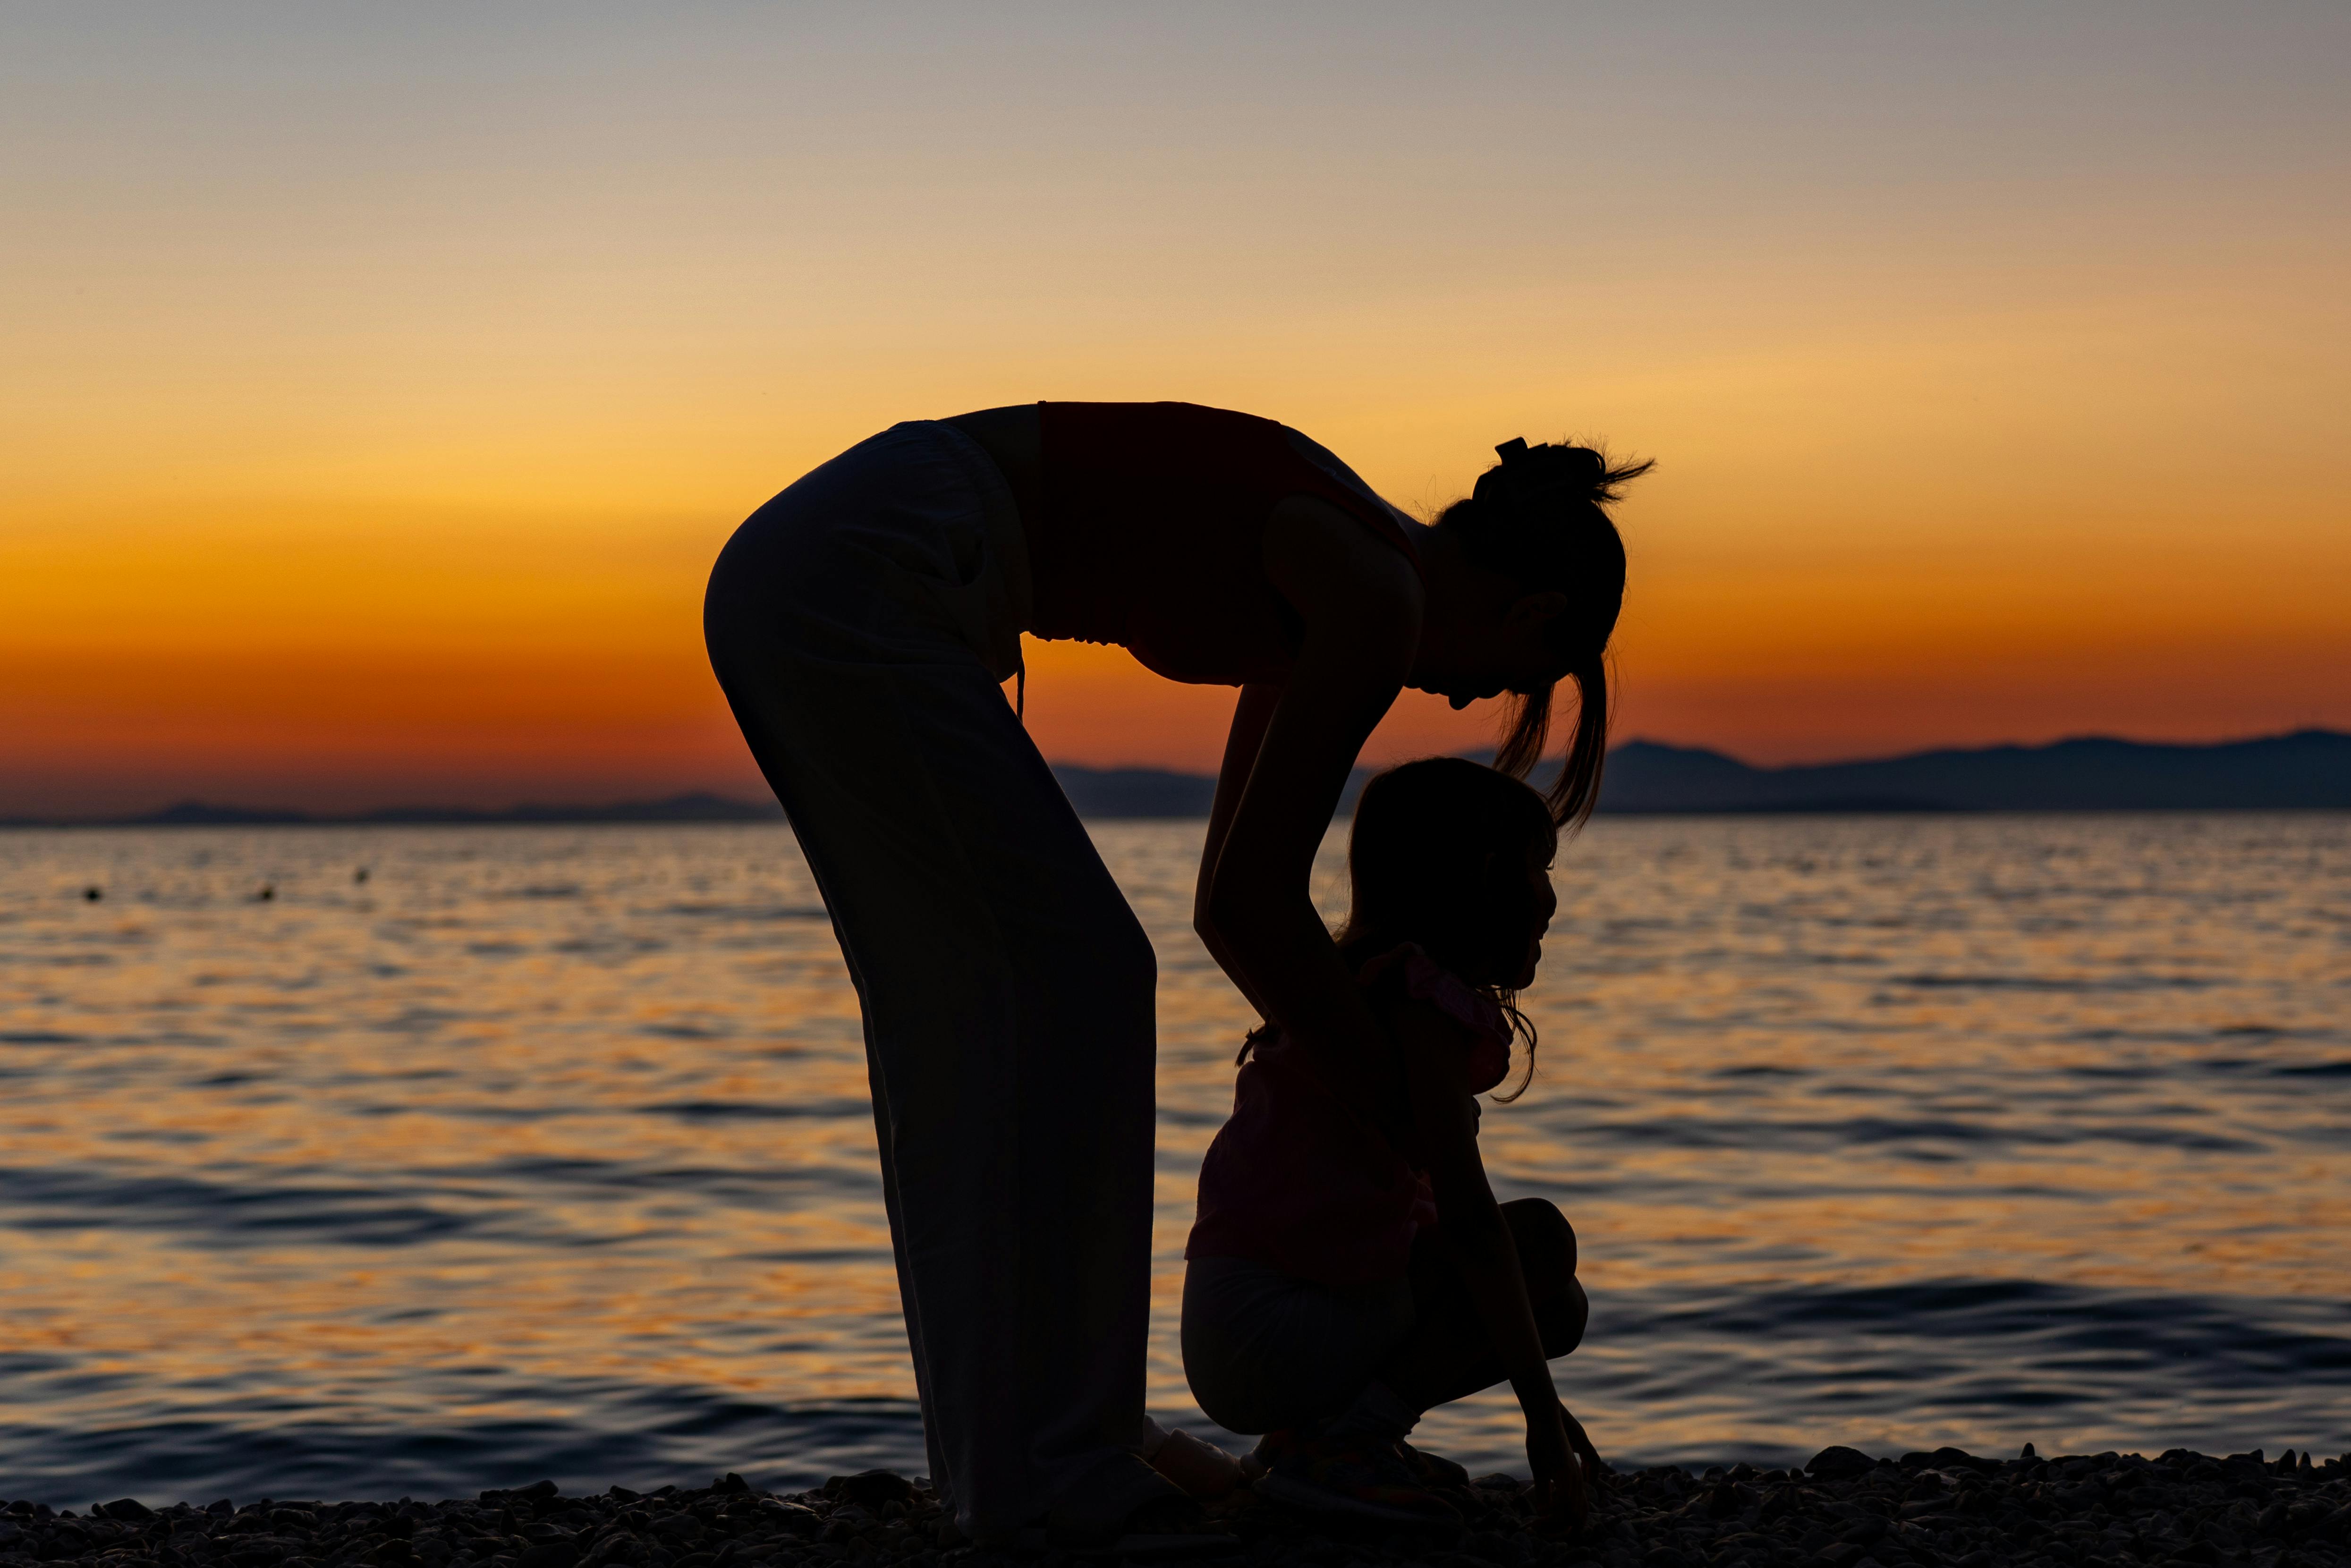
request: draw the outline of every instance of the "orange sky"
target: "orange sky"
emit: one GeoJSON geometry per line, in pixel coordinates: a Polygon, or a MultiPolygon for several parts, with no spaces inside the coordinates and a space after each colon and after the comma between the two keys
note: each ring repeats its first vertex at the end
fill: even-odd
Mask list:
{"type": "MultiPolygon", "coordinates": [[[[2122,5],[1971,7],[1963,18],[1720,5],[1570,18],[1555,7],[1241,9],[775,10],[418,6],[400,16],[287,6],[16,10],[0,19],[0,161],[16,215],[0,265],[12,315],[0,398],[0,815],[135,810],[184,797],[318,806],[564,800],[758,787],[701,659],[697,605],[706,565],[736,521],[810,465],[892,421],[1039,397],[1184,398],[1279,416],[1328,444],[1400,504],[1426,511],[1464,490],[1499,439],[1582,434],[1661,462],[1620,511],[1632,555],[1618,730],[1782,761],[2094,732],[2204,739],[2351,720],[2351,311],[2342,282],[2351,120],[2334,77],[2351,24],[2334,5],[2253,5],[2221,16],[2122,5]]],[[[1159,684],[1111,650],[1034,649],[1030,728],[1054,758],[1209,767],[1231,693],[1159,684]]],[[[1376,742],[1379,755],[1475,744],[1491,722],[1407,701],[1376,742]]]]}

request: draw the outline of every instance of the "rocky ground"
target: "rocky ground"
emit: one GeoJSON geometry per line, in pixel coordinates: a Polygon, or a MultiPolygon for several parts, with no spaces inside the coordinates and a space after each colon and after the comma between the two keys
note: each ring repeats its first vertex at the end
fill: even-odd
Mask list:
{"type": "MultiPolygon", "coordinates": [[[[2308,1456],[2097,1456],[1991,1461],[1949,1449],[1876,1460],[1833,1447],[1801,1471],[1655,1469],[1617,1474],[1587,1528],[1552,1531],[1533,1521],[1520,1482],[1498,1475],[1444,1488],[1463,1525],[1437,1538],[1375,1529],[1343,1529],[1239,1491],[1216,1507],[1200,1534],[1157,1540],[1144,1555],[1161,1561],[1227,1558],[1235,1568],[1374,1568],[1423,1563],[1452,1568],[1690,1567],[1983,1568],[2011,1564],[2252,1564],[2258,1568],[2351,1568],[2351,1455],[2314,1464],[2308,1456]]],[[[85,1563],[118,1568],[1057,1568],[1070,1558],[1048,1550],[1009,1554],[942,1543],[938,1510],[924,1487],[876,1470],[803,1493],[767,1495],[730,1475],[705,1488],[564,1498],[551,1482],[454,1501],[181,1503],[155,1510],[128,1500],[78,1511],[20,1501],[0,1506],[0,1564],[85,1563]]]]}

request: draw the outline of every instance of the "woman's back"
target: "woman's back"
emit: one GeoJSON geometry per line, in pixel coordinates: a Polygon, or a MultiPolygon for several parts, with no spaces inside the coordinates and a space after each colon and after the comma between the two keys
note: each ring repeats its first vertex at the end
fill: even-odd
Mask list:
{"type": "Polygon", "coordinates": [[[1301,622],[1266,576],[1262,558],[1266,525],[1275,507],[1289,497],[1309,496],[1338,507],[1416,563],[1405,520],[1330,453],[1273,420],[1187,403],[1042,402],[1032,407],[981,411],[949,422],[981,443],[1004,470],[1028,538],[1035,636],[1123,645],[1155,674],[1186,683],[1238,685],[1282,679],[1296,651],[1301,622]]]}

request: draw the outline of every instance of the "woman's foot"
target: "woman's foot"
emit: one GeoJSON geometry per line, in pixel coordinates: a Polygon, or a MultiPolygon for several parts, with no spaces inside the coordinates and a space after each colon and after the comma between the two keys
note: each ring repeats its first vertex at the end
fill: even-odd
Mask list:
{"type": "Polygon", "coordinates": [[[1108,1456],[1049,1510],[1045,1521],[1048,1544],[1060,1551],[1096,1551],[1114,1545],[1122,1536],[1183,1532],[1206,1518],[1197,1503],[1134,1454],[1120,1450],[1108,1456]]]}
{"type": "Polygon", "coordinates": [[[1324,1513],[1350,1514],[1398,1524],[1455,1526],[1459,1521],[1453,1510],[1422,1485],[1393,1444],[1358,1434],[1308,1436],[1287,1432],[1268,1435],[1252,1456],[1267,1467],[1253,1487],[1259,1494],[1300,1508],[1324,1513]]]}

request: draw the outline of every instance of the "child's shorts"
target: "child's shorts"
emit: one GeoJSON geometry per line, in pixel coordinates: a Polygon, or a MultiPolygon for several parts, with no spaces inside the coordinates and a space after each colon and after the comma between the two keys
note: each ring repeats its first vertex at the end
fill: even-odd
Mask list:
{"type": "Polygon", "coordinates": [[[1203,1412],[1228,1431],[1254,1435],[1297,1427],[1343,1411],[1412,1333],[1416,1320],[1412,1286],[1405,1278],[1358,1286],[1333,1286],[1299,1279],[1266,1264],[1238,1259],[1204,1258],[1188,1262],[1182,1305],[1181,1343],[1187,1380],[1203,1412]]]}

